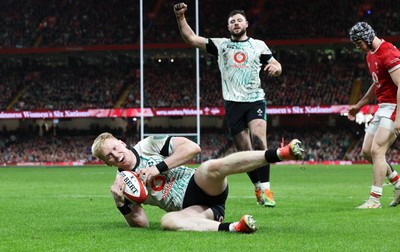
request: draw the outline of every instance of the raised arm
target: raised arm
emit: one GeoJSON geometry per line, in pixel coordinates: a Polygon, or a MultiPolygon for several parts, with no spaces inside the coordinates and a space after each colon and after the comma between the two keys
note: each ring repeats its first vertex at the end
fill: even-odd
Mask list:
{"type": "Polygon", "coordinates": [[[182,37],[185,42],[186,43],[203,51],[206,51],[206,38],[196,35],[190,26],[189,26],[185,17],[185,13],[187,10],[187,5],[184,3],[179,3],[175,5],[174,6],[174,11],[176,16],[179,29],[182,37]]]}

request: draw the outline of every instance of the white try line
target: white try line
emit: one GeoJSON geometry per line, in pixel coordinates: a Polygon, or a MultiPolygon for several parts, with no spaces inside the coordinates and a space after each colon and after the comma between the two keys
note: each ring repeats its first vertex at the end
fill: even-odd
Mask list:
{"type": "MultiPolygon", "coordinates": [[[[283,195],[278,197],[276,197],[280,199],[299,198],[305,198],[303,197],[310,198],[322,198],[324,199],[329,198],[333,199],[336,198],[357,199],[360,197],[348,196],[344,197],[340,195],[336,196],[317,195],[307,196],[296,196],[292,195],[288,196],[283,195]]],[[[74,194],[63,194],[61,195],[53,195],[50,197],[59,198],[112,198],[112,196],[110,195],[94,195],[74,194]]],[[[255,200],[255,195],[240,195],[242,196],[236,195],[229,195],[228,198],[237,199],[250,199],[254,198],[255,200]]],[[[386,198],[390,199],[393,197],[389,195],[385,197],[383,196],[380,198],[386,198]]]]}

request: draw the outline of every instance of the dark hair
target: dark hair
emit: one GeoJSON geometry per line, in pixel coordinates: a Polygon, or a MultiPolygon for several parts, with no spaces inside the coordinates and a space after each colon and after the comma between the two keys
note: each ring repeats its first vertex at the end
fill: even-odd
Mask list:
{"type": "Polygon", "coordinates": [[[245,17],[246,21],[247,19],[247,18],[244,10],[234,10],[230,12],[228,18],[228,19],[233,16],[237,14],[239,14],[245,17]]]}

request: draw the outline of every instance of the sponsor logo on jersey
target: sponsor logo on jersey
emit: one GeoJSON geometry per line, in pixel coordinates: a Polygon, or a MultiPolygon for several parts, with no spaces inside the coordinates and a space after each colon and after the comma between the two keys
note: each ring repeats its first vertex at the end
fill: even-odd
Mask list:
{"type": "Polygon", "coordinates": [[[242,52],[238,52],[234,54],[234,61],[240,64],[244,62],[244,60],[245,62],[247,57],[246,54],[242,52]]]}

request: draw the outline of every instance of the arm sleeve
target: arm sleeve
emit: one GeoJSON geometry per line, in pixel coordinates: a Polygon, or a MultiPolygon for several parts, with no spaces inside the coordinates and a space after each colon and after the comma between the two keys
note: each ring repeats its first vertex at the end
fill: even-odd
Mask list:
{"type": "Polygon", "coordinates": [[[255,40],[257,41],[257,45],[260,49],[261,51],[260,58],[260,62],[263,64],[267,64],[271,62],[273,58],[271,50],[269,48],[264,41],[260,40],[255,40]]]}
{"type": "Polygon", "coordinates": [[[260,58],[260,62],[263,64],[268,64],[270,59],[272,58],[272,54],[261,54],[260,58]]]}
{"type": "Polygon", "coordinates": [[[206,47],[206,51],[210,54],[214,55],[214,56],[218,57],[218,50],[215,44],[212,39],[207,39],[206,47]]]}
{"type": "Polygon", "coordinates": [[[387,57],[385,57],[384,62],[384,67],[389,71],[387,72],[391,73],[399,68],[400,68],[400,52],[397,48],[392,45],[390,45],[389,49],[387,52],[387,57]]]}
{"type": "Polygon", "coordinates": [[[163,156],[169,156],[169,152],[170,142],[172,137],[170,136],[168,136],[167,140],[166,140],[164,145],[161,150],[160,153],[163,156]]]}
{"type": "Polygon", "coordinates": [[[170,142],[171,136],[165,135],[159,135],[157,136],[150,136],[146,138],[139,142],[140,148],[148,155],[156,155],[169,156],[170,150],[171,149],[170,145],[171,141],[170,142]]]}

